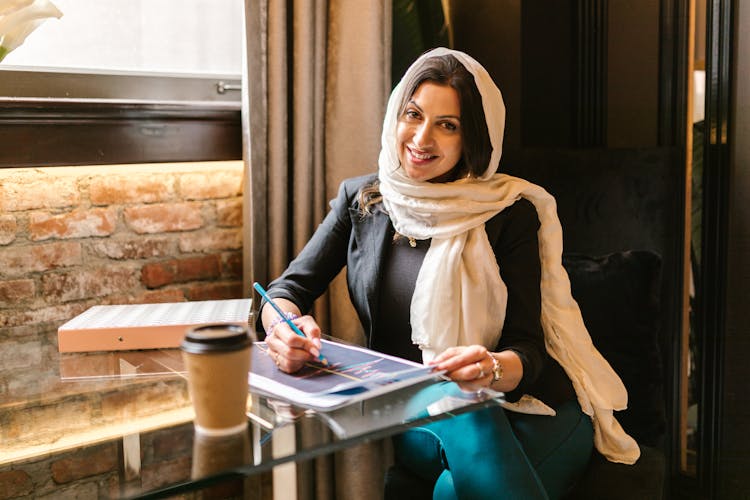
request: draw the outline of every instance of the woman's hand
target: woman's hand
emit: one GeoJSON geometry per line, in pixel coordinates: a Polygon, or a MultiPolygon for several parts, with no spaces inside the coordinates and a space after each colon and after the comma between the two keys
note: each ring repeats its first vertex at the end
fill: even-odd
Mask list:
{"type": "Polygon", "coordinates": [[[523,367],[520,359],[514,351],[504,351],[497,353],[490,353],[484,346],[478,345],[450,347],[434,358],[429,364],[437,371],[445,371],[446,376],[460,385],[464,390],[475,391],[481,388],[490,387],[495,390],[504,391],[509,391],[515,388],[521,380],[523,372],[523,367]],[[503,379],[494,383],[493,369],[494,365],[493,356],[503,366],[503,379]]]}
{"type": "Polygon", "coordinates": [[[475,391],[481,388],[490,386],[493,379],[492,369],[493,365],[489,352],[486,348],[480,345],[451,347],[434,358],[430,363],[437,371],[445,371],[445,376],[456,382],[465,390],[475,391]]]}
{"type": "MultiPolygon", "coordinates": [[[[304,333],[305,337],[298,335],[284,321],[278,322],[272,327],[278,315],[271,306],[264,306],[262,312],[262,321],[267,334],[265,340],[268,347],[268,354],[276,364],[279,369],[287,373],[292,373],[298,371],[307,363],[317,361],[321,346],[321,329],[313,317],[308,315],[297,317],[291,321],[304,333]]],[[[300,310],[291,302],[283,299],[273,299],[283,310],[298,315],[300,310]]]]}

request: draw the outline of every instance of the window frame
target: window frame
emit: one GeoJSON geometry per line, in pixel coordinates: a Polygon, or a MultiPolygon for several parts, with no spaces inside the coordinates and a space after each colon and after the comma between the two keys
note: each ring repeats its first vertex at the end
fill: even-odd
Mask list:
{"type": "Polygon", "coordinates": [[[0,168],[52,166],[228,160],[242,159],[240,77],[229,75],[207,75],[37,69],[14,66],[0,69],[0,125],[0,168]]]}

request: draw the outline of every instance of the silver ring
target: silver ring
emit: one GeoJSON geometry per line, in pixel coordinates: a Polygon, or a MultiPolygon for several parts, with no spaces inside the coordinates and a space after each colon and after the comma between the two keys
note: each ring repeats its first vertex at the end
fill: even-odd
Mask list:
{"type": "Polygon", "coordinates": [[[475,362],[475,364],[478,370],[479,370],[479,375],[477,376],[477,380],[478,379],[484,378],[486,374],[485,373],[480,363],[479,362],[475,362]]]}

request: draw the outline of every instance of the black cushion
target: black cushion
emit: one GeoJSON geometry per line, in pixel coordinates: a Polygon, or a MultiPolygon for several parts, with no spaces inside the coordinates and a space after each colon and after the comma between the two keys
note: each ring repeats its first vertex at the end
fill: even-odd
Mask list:
{"type": "Polygon", "coordinates": [[[585,323],[595,345],[621,378],[628,392],[628,409],[616,413],[616,417],[625,430],[641,444],[658,447],[666,427],[662,362],[658,341],[660,280],[661,258],[651,251],[632,250],[594,257],[576,254],[563,255],[563,264],[569,275],[573,297],[577,300],[585,323]]]}
{"type": "Polygon", "coordinates": [[[664,453],[658,449],[641,445],[641,456],[634,466],[610,462],[600,454],[594,452],[586,470],[571,492],[566,496],[566,500],[634,500],[661,500],[664,496],[666,463],[664,453]]]}

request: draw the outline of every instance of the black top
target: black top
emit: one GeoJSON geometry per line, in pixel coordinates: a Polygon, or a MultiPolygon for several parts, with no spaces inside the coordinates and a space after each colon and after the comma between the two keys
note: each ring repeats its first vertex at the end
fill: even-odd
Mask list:
{"type": "MultiPolygon", "coordinates": [[[[528,200],[521,199],[497,215],[487,223],[488,233],[497,234],[496,256],[500,266],[501,276],[508,289],[508,302],[506,310],[506,320],[501,338],[495,350],[512,349],[520,356],[524,367],[524,376],[517,389],[505,396],[512,402],[525,393],[536,396],[550,405],[554,406],[575,396],[571,383],[559,364],[545,353],[540,357],[536,349],[527,350],[518,344],[518,339],[530,335],[543,339],[540,320],[541,300],[539,289],[540,275],[540,262],[536,235],[539,225],[536,209],[528,200]],[[529,246],[537,251],[529,251],[529,246]]],[[[421,350],[411,341],[410,306],[418,274],[431,240],[416,240],[416,247],[412,247],[407,237],[398,237],[389,247],[384,263],[378,303],[379,307],[371,344],[376,350],[418,362],[422,361],[421,350]]]]}
{"type": "Polygon", "coordinates": [[[421,363],[422,359],[421,350],[411,341],[410,306],[416,283],[417,277],[426,253],[430,245],[430,240],[416,240],[416,247],[412,247],[406,237],[399,237],[389,247],[384,264],[379,296],[376,326],[371,339],[372,349],[421,363]]]}

